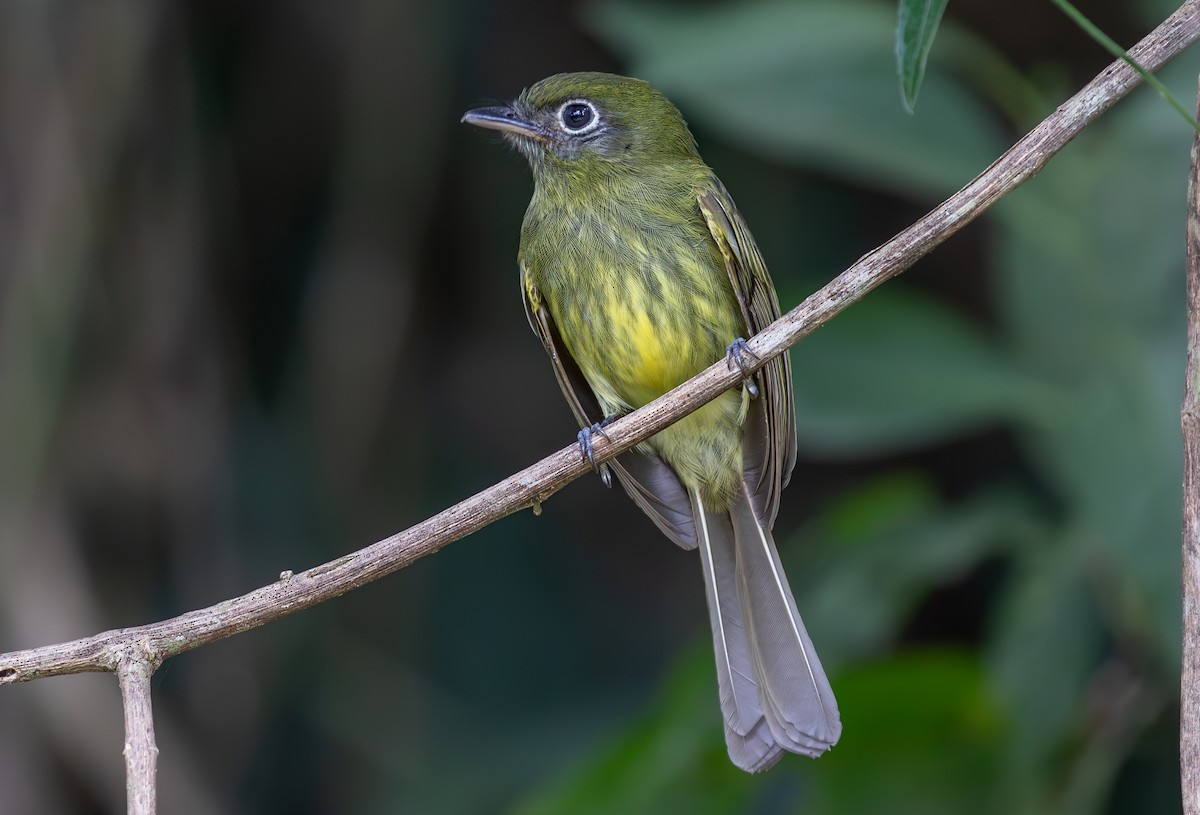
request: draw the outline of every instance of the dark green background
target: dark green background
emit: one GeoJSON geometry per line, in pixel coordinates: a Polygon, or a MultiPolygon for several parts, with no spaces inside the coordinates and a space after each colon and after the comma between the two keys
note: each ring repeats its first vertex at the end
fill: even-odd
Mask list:
{"type": "MultiPolygon", "coordinates": [[[[1110,60],[1048,2],[950,2],[914,116],[903,114],[894,61],[894,4],[866,2],[651,3],[447,2],[129,2],[10,3],[0,7],[0,651],[40,645],[199,608],[333,558],[412,524],[570,442],[575,429],[520,305],[514,256],[530,182],[519,158],[457,121],[462,111],[563,69],[612,69],[649,79],[675,100],[756,233],[786,309],[966,182],[1110,60]]],[[[793,350],[802,454],[775,530],[797,597],[841,701],[844,740],[820,762],[790,758],[761,778],[734,771],[724,754],[698,561],[663,540],[622,494],[589,477],[556,495],[542,510],[509,518],[381,582],[282,622],[169,661],[154,678],[164,813],[1165,813],[1177,811],[1179,408],[1183,377],[1183,214],[1190,131],[1153,92],[1138,90],[981,221],[793,350]]],[[[120,710],[112,677],[79,675],[0,690],[0,812],[82,813],[123,811],[120,710]]],[[[1172,9],[1160,1],[1080,6],[1117,41],[1132,44],[1172,9]]],[[[1162,77],[1191,108],[1200,58],[1188,53],[1162,77]]]]}

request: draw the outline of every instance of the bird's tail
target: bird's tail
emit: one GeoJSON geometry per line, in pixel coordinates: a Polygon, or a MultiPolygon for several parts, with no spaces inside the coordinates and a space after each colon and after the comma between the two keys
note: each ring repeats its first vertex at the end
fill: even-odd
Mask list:
{"type": "Polygon", "coordinates": [[[841,723],[834,695],[800,617],[769,529],[760,522],[745,492],[741,490],[728,510],[705,509],[697,490],[691,494],[713,633],[721,705],[726,727],[726,738],[731,761],[746,771],[757,772],[771,767],[786,750],[816,758],[835,744],[841,733],[841,723]]]}

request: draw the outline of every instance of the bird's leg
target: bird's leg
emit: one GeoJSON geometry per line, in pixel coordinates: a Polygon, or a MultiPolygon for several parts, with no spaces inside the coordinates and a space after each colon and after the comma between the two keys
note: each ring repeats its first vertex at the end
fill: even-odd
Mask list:
{"type": "Polygon", "coordinates": [[[589,427],[585,427],[580,430],[577,437],[582,457],[586,459],[599,474],[605,486],[611,488],[611,471],[607,463],[597,464],[594,459],[592,436],[598,434],[609,440],[604,428],[618,417],[617,415],[606,416],[602,421],[593,424],[589,427]]]}
{"type": "Polygon", "coordinates": [[[738,336],[727,348],[726,355],[727,368],[731,369],[735,366],[744,375],[743,386],[752,398],[756,398],[759,394],[759,388],[753,377],[753,373],[747,372],[752,365],[746,361],[758,362],[759,358],[750,350],[745,339],[738,336]]]}

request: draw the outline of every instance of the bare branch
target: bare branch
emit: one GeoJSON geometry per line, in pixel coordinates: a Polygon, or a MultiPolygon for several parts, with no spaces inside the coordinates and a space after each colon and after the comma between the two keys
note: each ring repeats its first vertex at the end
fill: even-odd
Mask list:
{"type": "Polygon", "coordinates": [[[1188,346],[1184,396],[1181,419],[1184,440],[1182,572],[1183,606],[1183,652],[1181,686],[1180,763],[1183,808],[1185,815],[1200,815],[1200,196],[1200,134],[1193,139],[1188,190],[1186,247],[1187,253],[1187,300],[1188,346]]]}
{"type": "Polygon", "coordinates": [[[155,737],[151,695],[151,677],[158,663],[134,644],[128,647],[118,663],[116,670],[121,690],[125,724],[125,738],[124,753],[126,766],[127,808],[129,815],[153,815],[156,808],[156,772],[158,752],[155,737]]]}
{"type": "MultiPolygon", "coordinates": [[[[149,691],[149,676],[165,658],[237,634],[337,596],[400,569],[454,541],[520,509],[538,505],[567,483],[590,471],[574,443],[488,489],[407,530],[331,562],[294,575],[286,571],[278,581],[236,598],[154,624],[106,632],[71,642],[0,655],[0,685],[48,676],[93,671],[117,672],[125,706],[130,812],[153,813],[156,754],[149,691]]],[[[1117,60],[960,191],[884,245],[869,254],[748,342],[759,365],[779,354],[883,282],[899,274],[1037,172],[1076,135],[1140,82],[1138,75],[1125,63],[1117,60]]],[[[596,438],[595,459],[601,462],[629,449],[743,380],[744,374],[721,361],[654,402],[607,426],[605,437],[596,438]]],[[[1200,37],[1200,0],[1189,0],[1129,53],[1145,69],[1155,71],[1200,37]]],[[[1185,538],[1185,562],[1195,567],[1195,516],[1191,516],[1190,538],[1185,538]]],[[[1196,369],[1197,359],[1189,359],[1189,397],[1196,369]]],[[[1195,775],[1194,751],[1184,771],[1195,775]]],[[[1197,700],[1185,697],[1185,718],[1197,700]]],[[[1196,416],[1185,408],[1185,425],[1196,416]]],[[[1192,312],[1198,308],[1193,284],[1192,312]]],[[[1195,251],[1195,229],[1188,249],[1195,251]]],[[[1188,495],[1194,497],[1196,484],[1191,483],[1188,495]]]]}
{"type": "MultiPolygon", "coordinates": [[[[157,661],[251,629],[332,598],[391,573],[509,514],[539,504],[567,483],[591,471],[573,444],[429,519],[370,546],[299,574],[283,573],[280,580],[239,597],[154,624],[106,632],[80,640],[0,655],[0,685],[54,675],[115,670],[127,648],[135,642],[157,661]]],[[[884,281],[898,275],[1037,172],[1076,135],[1140,82],[1138,75],[1123,61],[1115,61],[955,195],[855,264],[748,342],[759,368],[884,281]]],[[[599,463],[627,450],[738,383],[745,375],[720,361],[658,399],[609,425],[595,444],[595,460],[599,463]]],[[[1200,0],[1189,0],[1128,53],[1147,70],[1156,70],[1200,37],[1200,0]]]]}

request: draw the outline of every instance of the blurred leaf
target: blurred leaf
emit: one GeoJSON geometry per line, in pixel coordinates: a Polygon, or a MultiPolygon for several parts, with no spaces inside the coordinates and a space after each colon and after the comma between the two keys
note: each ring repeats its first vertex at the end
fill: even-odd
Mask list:
{"type": "Polygon", "coordinates": [[[1104,639],[1081,561],[1087,550],[1071,540],[1046,540],[1028,551],[1005,596],[995,623],[988,656],[994,685],[1013,729],[1006,759],[1010,781],[1006,802],[1013,811],[1054,811],[1048,792],[1061,787],[1070,757],[1067,747],[1082,736],[1086,713],[1087,688],[1103,654],[1104,639]]]}
{"type": "Polygon", "coordinates": [[[905,656],[834,677],[847,731],[841,743],[817,763],[789,756],[766,775],[749,776],[729,764],[719,724],[708,642],[690,652],[664,684],[660,700],[645,718],[561,783],[527,800],[513,810],[521,815],[581,815],[618,812],[629,815],[674,812],[721,815],[732,812],[794,811],[765,803],[811,802],[810,811],[828,813],[887,812],[963,812],[965,802],[986,803],[1001,726],[994,703],[986,697],[977,662],[964,654],[932,652],[905,656]]]}
{"type": "MultiPolygon", "coordinates": [[[[1187,160],[1190,136],[1155,98],[1144,93],[1116,109],[1103,125],[1084,135],[1018,192],[996,206],[1002,225],[996,246],[998,263],[997,304],[1010,341],[1023,357],[1022,364],[1056,381],[1078,377],[1085,371],[1108,367],[1104,349],[1109,337],[1130,331],[1145,336],[1182,336],[1182,311],[1175,307],[1182,278],[1182,229],[1186,176],[1179,169],[1187,160]]],[[[1192,59],[1186,68],[1200,69],[1200,59],[1192,59]]]]}
{"type": "Polygon", "coordinates": [[[900,0],[897,27],[896,48],[902,95],[905,107],[911,113],[915,105],[921,82],[925,72],[927,59],[948,0],[900,0]]]}
{"type": "Polygon", "coordinates": [[[893,286],[878,290],[793,348],[799,444],[807,451],[841,455],[907,449],[1013,417],[1048,398],[1048,390],[1026,377],[971,323],[931,299],[893,286]]]}
{"type": "Polygon", "coordinates": [[[837,675],[835,682],[845,726],[842,741],[808,773],[814,787],[810,805],[804,810],[832,815],[856,813],[918,814],[923,815],[1000,812],[996,794],[1000,786],[996,761],[1005,732],[999,710],[989,695],[977,660],[966,653],[932,651],[899,656],[884,662],[837,675]]]}
{"type": "Polygon", "coordinates": [[[1129,12],[1148,29],[1157,25],[1176,10],[1181,4],[1175,0],[1142,0],[1128,8],[1129,12]]]}
{"type": "Polygon", "coordinates": [[[1178,410],[1175,383],[1165,384],[1144,367],[1150,348],[1129,347],[1129,352],[1111,360],[1110,371],[1071,388],[1074,411],[1065,411],[1026,438],[1026,447],[1071,509],[1068,523],[1086,537],[1091,569],[1106,582],[1105,600],[1113,623],[1145,645],[1152,646],[1162,668],[1174,672],[1177,660],[1180,611],[1178,595],[1181,451],[1172,424],[1178,410]]]}
{"type": "Polygon", "coordinates": [[[946,505],[938,496],[936,486],[924,475],[905,471],[878,478],[833,504],[814,525],[784,550],[785,558],[792,552],[824,551],[824,557],[814,564],[811,557],[801,567],[787,570],[800,578],[795,582],[799,606],[828,667],[880,652],[906,623],[912,611],[932,588],[960,578],[985,558],[1009,547],[1014,539],[1027,534],[1032,510],[1016,496],[1000,491],[983,494],[959,505],[946,505]]]}
{"type": "Polygon", "coordinates": [[[1189,134],[1158,101],[1145,93],[1122,108],[1005,205],[997,249],[1000,314],[1019,365],[1054,385],[1059,397],[1026,414],[1025,449],[1069,509],[1068,526],[1086,537],[1092,570],[1106,576],[1108,616],[1123,632],[1153,647],[1161,668],[1173,673],[1178,647],[1179,608],[1178,583],[1181,445],[1177,427],[1182,384],[1184,329],[1177,291],[1182,289],[1184,176],[1178,170],[1186,160],[1189,134]]]}
{"type": "Polygon", "coordinates": [[[589,20],[600,36],[627,57],[630,72],[653,83],[679,104],[689,118],[756,153],[813,166],[907,195],[916,190],[935,195],[956,189],[985,167],[1004,147],[1004,139],[986,105],[932,59],[926,72],[927,99],[920,116],[910,116],[894,103],[894,12],[883,4],[860,2],[761,0],[752,3],[702,6],[632,3],[628,0],[605,0],[589,8],[589,20]]]}
{"type": "Polygon", "coordinates": [[[941,512],[944,508],[938,494],[937,487],[926,474],[914,470],[884,474],[861,486],[842,495],[828,506],[815,522],[817,528],[812,534],[821,538],[840,557],[844,550],[867,542],[890,537],[902,526],[926,521],[930,515],[941,512]]]}
{"type": "Polygon", "coordinates": [[[699,815],[749,811],[749,805],[761,791],[762,784],[729,763],[721,725],[711,647],[706,641],[688,652],[665,682],[653,708],[639,721],[630,726],[576,770],[513,808],[519,815],[578,815],[620,813],[627,815],[685,812],[699,815]]]}

